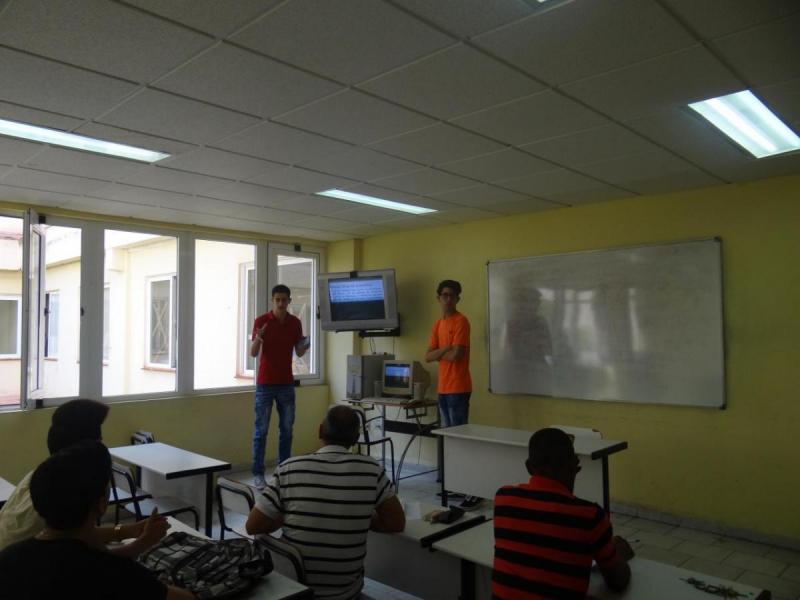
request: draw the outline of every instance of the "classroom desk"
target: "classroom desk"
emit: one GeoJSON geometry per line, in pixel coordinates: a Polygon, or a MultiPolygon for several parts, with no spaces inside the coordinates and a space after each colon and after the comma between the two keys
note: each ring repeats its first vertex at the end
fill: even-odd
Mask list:
{"type": "Polygon", "coordinates": [[[230,463],[207,457],[162,443],[152,443],[109,448],[111,456],[160,475],[169,480],[205,474],[205,534],[211,537],[213,506],[213,473],[231,469],[230,463]]]}
{"type": "MultiPolygon", "coordinates": [[[[707,600],[717,596],[698,590],[685,580],[692,578],[708,584],[730,588],[743,595],[742,600],[769,600],[772,593],[736,582],[726,580],[635,556],[629,563],[632,571],[631,582],[626,590],[620,593],[613,592],[607,588],[599,571],[593,569],[588,592],[592,597],[601,600],[707,600]]],[[[490,597],[490,581],[494,550],[493,522],[489,521],[480,525],[434,543],[432,548],[461,560],[462,600],[490,597]]]]}
{"type": "Polygon", "coordinates": [[[0,478],[0,508],[2,508],[14,490],[16,486],[15,486],[1,477],[0,478]]]}
{"type": "MultiPolygon", "coordinates": [[[[527,482],[530,476],[524,466],[528,455],[528,443],[532,432],[479,425],[462,425],[434,430],[432,434],[441,436],[443,446],[442,451],[443,468],[442,489],[442,504],[447,504],[445,481],[448,490],[491,499],[501,486],[527,482]]],[[[627,442],[601,439],[588,436],[576,436],[574,442],[575,451],[580,459],[582,468],[575,481],[575,495],[596,502],[609,511],[608,457],[627,448],[627,442]]]]}
{"type": "Polygon", "coordinates": [[[425,514],[440,507],[430,504],[415,502],[403,502],[406,518],[405,531],[398,533],[369,532],[367,550],[364,566],[367,577],[420,598],[442,600],[458,600],[459,592],[457,583],[460,575],[460,561],[443,553],[431,552],[429,536],[454,534],[466,527],[474,526],[483,521],[481,516],[467,514],[451,525],[430,523],[422,519],[425,514]]]}
{"type": "MultiPolygon", "coordinates": [[[[273,571],[262,580],[258,585],[248,592],[236,597],[245,600],[310,600],[314,597],[312,590],[296,581],[277,572],[273,571]]],[[[174,518],[168,517],[170,525],[170,532],[181,531],[197,537],[205,537],[200,533],[174,518]]]]}

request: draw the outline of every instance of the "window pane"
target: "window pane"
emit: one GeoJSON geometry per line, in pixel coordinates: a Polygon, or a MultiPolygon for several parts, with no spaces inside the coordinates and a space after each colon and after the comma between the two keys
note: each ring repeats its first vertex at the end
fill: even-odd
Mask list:
{"type": "Polygon", "coordinates": [[[23,222],[21,218],[0,217],[0,405],[18,405],[20,394],[20,360],[19,360],[21,332],[20,328],[22,283],[22,250],[23,222]]]}
{"type": "Polygon", "coordinates": [[[64,397],[77,396],[79,392],[79,347],[80,325],[81,259],[81,230],[77,228],[56,226],[45,226],[45,272],[42,284],[45,290],[54,290],[45,296],[45,309],[49,309],[44,318],[45,334],[44,356],[52,358],[43,362],[42,397],[64,397]]]}
{"type": "Polygon", "coordinates": [[[300,319],[304,336],[311,336],[312,346],[302,357],[293,356],[293,371],[295,375],[303,375],[313,373],[314,369],[313,361],[315,344],[315,328],[312,327],[314,314],[315,270],[314,260],[310,258],[284,255],[278,255],[278,282],[290,287],[292,300],[288,310],[300,319]]]}
{"type": "Polygon", "coordinates": [[[175,368],[176,364],[177,290],[177,239],[173,237],[113,230],[105,230],[105,241],[103,355],[103,394],[107,396],[174,391],[176,387],[175,368]]]}
{"type": "Polygon", "coordinates": [[[195,244],[195,328],[194,389],[253,385],[253,359],[249,358],[250,337],[254,320],[255,286],[255,245],[202,240],[197,240],[195,244]]]}

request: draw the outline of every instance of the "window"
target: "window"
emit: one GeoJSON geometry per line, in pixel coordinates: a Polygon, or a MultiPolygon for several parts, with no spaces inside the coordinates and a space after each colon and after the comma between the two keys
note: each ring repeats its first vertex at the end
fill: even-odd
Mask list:
{"type": "Polygon", "coordinates": [[[103,350],[102,355],[104,364],[108,363],[111,351],[110,340],[110,287],[105,285],[103,295],[103,350]]]}
{"type": "Polygon", "coordinates": [[[45,351],[44,356],[47,358],[58,358],[58,349],[59,311],[59,292],[47,292],[45,295],[45,351]]]}
{"type": "Polygon", "coordinates": [[[194,389],[225,388],[254,385],[252,367],[248,370],[249,340],[255,304],[255,270],[256,246],[252,244],[206,240],[195,240],[194,331],[194,389]]]}
{"type": "Polygon", "coordinates": [[[168,276],[150,279],[148,289],[148,320],[147,324],[148,338],[147,364],[151,366],[162,366],[170,368],[176,368],[177,312],[176,295],[177,275],[168,276]]]}
{"type": "Polygon", "coordinates": [[[4,295],[0,297],[0,358],[14,358],[19,359],[20,355],[20,350],[21,330],[20,326],[21,320],[21,298],[18,296],[12,296],[4,295]]]}

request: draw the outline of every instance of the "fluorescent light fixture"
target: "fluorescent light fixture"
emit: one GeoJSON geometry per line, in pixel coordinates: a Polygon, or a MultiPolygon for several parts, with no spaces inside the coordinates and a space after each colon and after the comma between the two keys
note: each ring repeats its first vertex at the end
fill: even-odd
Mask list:
{"type": "Polygon", "coordinates": [[[158,161],[171,155],[168,154],[97,139],[42,127],[0,119],[0,134],[33,141],[83,150],[91,152],[126,158],[150,163],[158,161]]]}
{"type": "Polygon", "coordinates": [[[691,108],[700,114],[728,136],[756,157],[761,158],[789,152],[800,149],[800,138],[758,99],[748,90],[689,104],[691,108]]]}
{"type": "Polygon", "coordinates": [[[425,214],[435,212],[437,210],[404,203],[341,190],[337,189],[330,189],[316,194],[318,195],[350,201],[413,214],[425,214]]]}

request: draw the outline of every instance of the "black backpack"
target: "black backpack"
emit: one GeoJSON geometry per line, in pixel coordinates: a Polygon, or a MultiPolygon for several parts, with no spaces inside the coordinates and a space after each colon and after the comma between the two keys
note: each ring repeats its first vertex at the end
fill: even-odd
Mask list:
{"type": "Polygon", "coordinates": [[[241,538],[218,541],[193,536],[185,532],[175,532],[168,535],[138,558],[141,563],[156,574],[163,583],[188,589],[200,600],[215,598],[229,598],[250,589],[265,575],[274,570],[270,554],[252,540],[241,538]]]}

